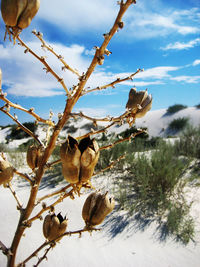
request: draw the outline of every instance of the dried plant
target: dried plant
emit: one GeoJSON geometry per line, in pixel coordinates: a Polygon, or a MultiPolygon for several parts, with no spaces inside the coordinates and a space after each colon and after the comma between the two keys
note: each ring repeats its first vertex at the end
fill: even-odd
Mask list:
{"type": "MultiPolygon", "coordinates": [[[[111,53],[107,48],[107,46],[116,32],[124,27],[122,20],[123,15],[132,4],[136,4],[135,0],[118,1],[119,7],[119,11],[112,27],[108,33],[104,34],[104,39],[100,47],[95,46],[95,54],[86,72],[81,74],[74,68],[68,65],[64,59],[50,46],[46,43],[41,33],[34,30],[33,35],[40,40],[41,46],[45,48],[56,57],[63,65],[62,70],[68,70],[78,77],[78,82],[73,88],[69,89],[63,78],[58,75],[48,63],[44,57],[41,57],[30,48],[20,37],[20,33],[24,28],[28,26],[39,8],[39,0],[21,0],[17,1],[11,0],[1,0],[1,11],[6,27],[6,31],[9,35],[9,39],[13,38],[15,44],[16,40],[20,46],[25,49],[25,53],[30,54],[40,61],[43,66],[45,71],[51,74],[60,84],[66,93],[66,104],[64,110],[59,115],[57,124],[52,121],[52,113],[49,119],[45,119],[34,112],[34,108],[27,109],[18,104],[11,102],[1,88],[2,73],[0,69],[0,98],[5,104],[0,107],[0,111],[4,113],[12,119],[18,126],[35,140],[35,145],[30,146],[27,151],[27,163],[33,172],[30,175],[20,172],[11,166],[2,153],[0,161],[0,183],[8,187],[15,198],[20,215],[18,225],[11,245],[7,247],[4,243],[0,241],[0,248],[7,257],[8,262],[7,267],[23,266],[39,252],[43,250],[44,254],[34,266],[38,266],[47,256],[47,254],[56,244],[56,242],[65,236],[99,230],[93,227],[100,224],[104,219],[114,208],[114,200],[108,197],[108,192],[103,194],[94,192],[87,198],[83,208],[82,215],[86,225],[83,229],[72,231],[66,231],[67,227],[67,219],[63,218],[61,214],[55,215],[56,205],[68,197],[74,199],[75,195],[79,196],[82,188],[93,188],[91,179],[94,174],[94,170],[102,150],[111,148],[117,144],[126,141],[130,141],[137,135],[145,131],[139,130],[128,137],[120,139],[110,144],[100,147],[95,139],[95,135],[106,132],[111,126],[126,123],[131,126],[137,117],[142,117],[151,108],[152,98],[146,91],[136,92],[136,89],[131,89],[125,112],[117,117],[93,118],[81,113],[73,113],[73,107],[82,96],[98,90],[104,90],[115,85],[128,80],[132,80],[136,74],[143,70],[138,69],[131,75],[122,79],[119,78],[108,84],[91,89],[86,86],[88,81],[96,66],[103,64],[105,57],[111,53]],[[99,130],[92,130],[86,134],[75,138],[68,136],[66,140],[60,147],[60,159],[50,163],[50,158],[55,148],[60,133],[68,120],[73,117],[85,118],[90,121],[96,126],[100,122],[104,122],[105,126],[99,130]],[[29,256],[21,262],[17,264],[16,259],[17,250],[22,237],[27,228],[31,227],[32,222],[39,219],[46,211],[47,213],[43,223],[43,233],[46,241],[41,245],[29,256]],[[63,187],[38,199],[38,191],[41,185],[41,182],[47,169],[52,168],[58,163],[62,163],[62,172],[67,184],[63,187]],[[36,134],[27,128],[18,120],[17,116],[10,113],[13,108],[27,113],[38,122],[48,125],[47,139],[45,145],[36,134]],[[30,188],[30,194],[25,209],[12,186],[11,181],[15,175],[19,176],[29,182],[30,188]],[[37,205],[41,205],[41,209],[36,215],[32,215],[34,209],[37,205]],[[45,199],[52,200],[50,205],[45,204],[41,201],[45,199]],[[56,196],[56,201],[51,199],[56,196]]],[[[102,171],[109,169],[116,163],[113,162],[102,171]]],[[[117,161],[123,159],[122,155],[117,161]]]]}

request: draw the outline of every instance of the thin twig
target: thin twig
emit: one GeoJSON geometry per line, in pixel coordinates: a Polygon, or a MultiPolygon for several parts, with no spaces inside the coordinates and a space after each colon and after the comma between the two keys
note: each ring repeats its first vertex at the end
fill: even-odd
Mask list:
{"type": "Polygon", "coordinates": [[[26,127],[19,122],[17,118],[18,117],[15,117],[8,112],[8,111],[3,108],[5,107],[0,107],[0,111],[4,112],[5,114],[9,116],[12,120],[16,122],[21,129],[36,140],[39,144],[39,145],[43,146],[42,142],[41,142],[37,136],[26,127]]]}
{"type": "Polygon", "coordinates": [[[9,106],[27,113],[34,117],[38,122],[40,122],[50,125],[54,127],[55,125],[52,121],[48,120],[46,120],[42,118],[38,115],[35,113],[33,108],[27,109],[26,109],[20,105],[12,103],[11,101],[7,99],[5,95],[6,95],[5,93],[3,94],[4,93],[0,94],[0,99],[7,103],[9,106]]]}
{"type": "MultiPolygon", "coordinates": [[[[37,256],[38,252],[42,250],[45,247],[49,245],[51,246],[47,249],[49,250],[52,246],[52,249],[55,245],[55,242],[59,239],[60,239],[65,236],[70,236],[75,234],[79,234],[81,236],[82,233],[85,232],[89,232],[91,233],[93,231],[100,231],[101,229],[92,228],[88,229],[89,228],[85,228],[80,230],[74,231],[65,232],[64,234],[63,234],[59,236],[54,240],[50,241],[46,241],[40,246],[27,258],[22,262],[17,265],[17,267],[21,267],[31,259],[36,256],[37,256]]],[[[46,253],[45,251],[46,255],[48,252],[46,253]]],[[[39,265],[34,265],[37,266],[39,265]]]]}
{"type": "Polygon", "coordinates": [[[73,185],[69,184],[68,185],[52,193],[46,195],[38,199],[37,204],[44,200],[44,199],[49,198],[64,192],[73,185]]]}
{"type": "Polygon", "coordinates": [[[6,255],[7,255],[8,249],[0,240],[0,250],[2,250],[2,252],[6,255]]]}
{"type": "Polygon", "coordinates": [[[27,180],[32,186],[34,182],[27,174],[24,174],[20,172],[19,172],[16,170],[14,170],[15,174],[16,174],[27,180]]]}
{"type": "Polygon", "coordinates": [[[20,210],[22,210],[23,205],[22,205],[20,200],[19,199],[19,198],[16,193],[14,189],[13,188],[11,183],[8,183],[7,186],[11,192],[14,197],[16,201],[18,206],[16,207],[20,210]]]}
{"type": "Polygon", "coordinates": [[[108,128],[112,127],[114,124],[115,126],[115,122],[112,123],[105,127],[101,129],[96,131],[92,131],[84,135],[80,136],[75,139],[79,140],[85,138],[89,136],[94,135],[101,133],[106,132],[108,128]]]}
{"type": "Polygon", "coordinates": [[[75,74],[80,78],[81,76],[78,72],[78,71],[72,68],[65,62],[63,57],[55,52],[53,48],[45,42],[43,38],[43,34],[39,32],[33,31],[31,32],[40,40],[42,44],[41,46],[42,48],[46,48],[47,50],[53,54],[61,61],[64,66],[62,69],[67,69],[71,71],[71,72],[75,74]]]}
{"type": "Polygon", "coordinates": [[[69,192],[67,192],[58,198],[55,202],[48,206],[44,207],[33,217],[24,222],[25,225],[29,225],[34,221],[37,219],[39,219],[44,212],[48,210],[50,210],[65,199],[67,197],[72,197],[73,199],[73,193],[74,189],[70,190],[69,192]]]}
{"type": "MultiPolygon", "coordinates": [[[[45,67],[46,72],[50,72],[57,80],[62,86],[66,92],[67,96],[70,97],[70,94],[66,85],[63,78],[59,77],[53,70],[46,61],[44,57],[40,57],[31,49],[23,42],[19,36],[18,34],[16,38],[19,41],[22,46],[26,48],[25,53],[29,52],[31,54],[39,60],[45,67]]],[[[9,33],[12,34],[12,32],[9,33]]]]}
{"type": "Polygon", "coordinates": [[[35,266],[34,264],[34,267],[40,266],[39,265],[42,261],[46,259],[47,261],[47,255],[51,248],[52,250],[53,246],[51,244],[45,251],[44,255],[38,259],[38,261],[35,266]]]}
{"type": "Polygon", "coordinates": [[[83,90],[82,95],[83,95],[96,91],[98,91],[106,89],[110,87],[115,88],[115,84],[118,84],[128,80],[133,80],[133,77],[140,72],[144,70],[141,69],[138,69],[136,72],[124,78],[118,78],[112,82],[102,86],[99,86],[95,88],[88,90],[84,89],[86,90],[83,90]]]}
{"type": "Polygon", "coordinates": [[[112,163],[108,165],[108,166],[101,170],[93,174],[93,176],[99,175],[100,174],[114,167],[114,165],[115,165],[121,160],[125,158],[125,154],[123,155],[122,155],[116,160],[112,162],[110,162],[112,163]]]}
{"type": "Polygon", "coordinates": [[[133,133],[129,136],[125,138],[120,139],[108,145],[100,147],[99,150],[99,151],[112,148],[114,146],[120,143],[127,141],[129,141],[134,138],[138,135],[142,133],[146,133],[146,130],[139,130],[135,133],[133,133]]]}

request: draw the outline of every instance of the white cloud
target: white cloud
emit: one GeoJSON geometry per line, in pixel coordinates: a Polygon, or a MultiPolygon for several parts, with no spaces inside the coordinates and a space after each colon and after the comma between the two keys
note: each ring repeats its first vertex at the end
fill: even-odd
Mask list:
{"type": "Polygon", "coordinates": [[[193,83],[195,84],[200,82],[200,76],[186,76],[182,75],[184,76],[171,77],[171,81],[172,80],[179,82],[189,83],[193,83]]]}
{"type": "MultiPolygon", "coordinates": [[[[45,74],[45,71],[43,69],[43,64],[37,60],[31,55],[29,53],[25,54],[23,52],[23,48],[17,45],[13,46],[12,44],[7,47],[0,46],[0,54],[1,66],[3,74],[3,85],[6,85],[8,87],[7,91],[11,94],[21,96],[35,96],[40,97],[57,95],[64,94],[65,92],[61,85],[58,82],[51,74],[45,74]]],[[[81,73],[87,69],[89,63],[88,58],[83,56],[85,48],[82,46],[77,45],[73,45],[66,47],[62,45],[56,44],[50,44],[59,55],[62,50],[62,55],[67,63],[72,67],[79,70],[81,73]]],[[[68,71],[62,71],[62,65],[58,59],[51,54],[40,49],[40,43],[36,42],[28,42],[28,46],[36,52],[40,56],[47,56],[47,61],[56,73],[66,81],[68,88],[77,83],[78,79],[75,75],[68,71]]]]}
{"type": "Polygon", "coordinates": [[[97,0],[71,1],[72,0],[60,0],[52,1],[49,5],[49,0],[42,0],[39,12],[38,11],[37,17],[48,21],[53,24],[74,34],[78,32],[88,31],[99,29],[103,29],[107,28],[114,19],[116,12],[118,9],[116,2],[117,1],[97,0]]]}
{"type": "Polygon", "coordinates": [[[192,8],[187,10],[181,9],[177,9],[166,7],[163,2],[159,1],[160,0],[150,1],[145,0],[141,3],[142,2],[138,2],[134,8],[130,9],[127,15],[126,21],[129,25],[125,28],[126,34],[137,39],[146,39],[165,36],[176,34],[182,35],[184,36],[190,34],[198,34],[200,31],[197,25],[199,10],[198,8],[192,8]]]}
{"type": "Polygon", "coordinates": [[[161,49],[163,50],[180,50],[189,49],[194,47],[200,44],[200,38],[196,38],[196,39],[190,41],[186,43],[177,42],[173,44],[169,44],[165,47],[161,49]]]}
{"type": "Polygon", "coordinates": [[[83,107],[79,107],[81,108],[77,108],[73,111],[78,112],[83,112],[83,114],[85,114],[91,117],[97,117],[95,118],[107,116],[108,112],[108,110],[105,106],[105,108],[93,108],[83,107]]]}
{"type": "Polygon", "coordinates": [[[192,64],[192,66],[196,66],[200,64],[200,59],[196,59],[192,64]]]}

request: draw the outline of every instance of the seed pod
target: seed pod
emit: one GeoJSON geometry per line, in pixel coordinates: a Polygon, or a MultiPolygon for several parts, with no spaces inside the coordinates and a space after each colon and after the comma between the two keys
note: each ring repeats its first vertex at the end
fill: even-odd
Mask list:
{"type": "Polygon", "coordinates": [[[66,142],[62,144],[60,151],[60,155],[62,164],[62,172],[65,179],[70,183],[75,183],[79,182],[80,162],[81,153],[78,147],[78,143],[76,139],[75,139],[69,135],[66,142]]]}
{"type": "Polygon", "coordinates": [[[21,30],[29,26],[31,22],[31,21],[36,14],[39,8],[40,4],[40,0],[2,0],[1,3],[1,11],[3,19],[6,25],[6,33],[9,32],[8,28],[12,28],[12,30],[14,37],[14,44],[15,42],[16,37],[21,31],[21,30]]]}
{"type": "Polygon", "coordinates": [[[36,168],[38,168],[40,166],[42,157],[44,153],[44,151],[42,147],[36,147],[35,145],[31,145],[31,147],[30,145],[27,151],[27,163],[29,167],[33,170],[36,168]]]}
{"type": "Polygon", "coordinates": [[[82,211],[82,217],[84,220],[86,224],[86,226],[91,227],[102,223],[106,216],[114,209],[115,203],[113,198],[109,198],[107,193],[103,194],[94,192],[89,195],[84,204],[82,211]]]}
{"type": "Polygon", "coordinates": [[[18,19],[21,14],[25,8],[27,4],[27,0],[1,0],[1,10],[2,16],[4,21],[7,26],[13,27],[17,26],[18,19]]]}
{"type": "Polygon", "coordinates": [[[92,139],[91,141],[90,137],[85,137],[87,138],[82,139],[79,144],[79,148],[81,152],[81,163],[80,176],[79,180],[82,182],[84,182],[88,181],[92,177],[94,170],[99,158],[99,148],[98,144],[95,139],[92,139]]]}
{"type": "MultiPolygon", "coordinates": [[[[44,237],[50,241],[54,240],[59,236],[65,233],[67,226],[67,221],[66,216],[64,219],[60,213],[56,216],[55,214],[51,215],[47,215],[44,220],[43,227],[43,231],[44,237]]],[[[59,238],[59,239],[55,241],[58,241],[62,238],[59,238]]]]}
{"type": "Polygon", "coordinates": [[[38,11],[40,6],[40,0],[28,0],[26,7],[19,18],[17,26],[22,29],[23,29],[29,26],[32,20],[38,11]]]}
{"type": "Polygon", "coordinates": [[[134,118],[140,118],[144,116],[151,108],[152,104],[152,96],[148,94],[147,90],[143,91],[136,91],[136,88],[132,88],[129,93],[129,97],[126,107],[133,115],[134,113],[134,118]]]}
{"type": "Polygon", "coordinates": [[[151,109],[152,103],[152,96],[150,95],[149,94],[143,102],[141,106],[141,109],[138,110],[136,114],[136,118],[140,118],[144,116],[145,116],[146,113],[151,109]]]}
{"type": "Polygon", "coordinates": [[[126,108],[131,109],[131,110],[135,109],[137,110],[138,105],[141,105],[142,103],[146,98],[148,94],[146,90],[144,91],[136,91],[136,88],[132,88],[129,93],[129,98],[127,104],[126,103],[126,108]]]}
{"type": "Polygon", "coordinates": [[[14,169],[10,164],[4,157],[0,155],[0,185],[4,184],[5,185],[12,180],[14,173],[14,169]]]}

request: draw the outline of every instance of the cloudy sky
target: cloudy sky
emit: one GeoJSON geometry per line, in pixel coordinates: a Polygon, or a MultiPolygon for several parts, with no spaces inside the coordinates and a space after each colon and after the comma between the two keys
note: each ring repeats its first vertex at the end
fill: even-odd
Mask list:
{"type": "MultiPolygon", "coordinates": [[[[115,87],[116,88],[88,94],[82,97],[76,105],[74,111],[80,110],[92,116],[118,115],[124,111],[130,89],[135,86],[139,90],[147,89],[153,96],[153,103],[152,110],[164,108],[177,103],[192,106],[200,104],[200,0],[194,0],[167,0],[138,0],[136,5],[132,5],[125,15],[123,20],[125,24],[124,28],[117,33],[111,41],[108,48],[112,53],[105,61],[102,66],[98,66],[88,82],[87,86],[91,88],[109,83],[119,77],[126,77],[141,67],[145,71],[137,75],[133,81],[128,81],[115,87]]],[[[116,0],[80,0],[76,1],[64,0],[41,0],[40,10],[29,27],[22,32],[21,37],[38,55],[45,57],[55,71],[62,77],[69,88],[77,83],[77,76],[67,71],[62,71],[62,66],[59,61],[48,52],[43,50],[39,41],[31,32],[34,29],[43,33],[45,41],[52,46],[57,53],[63,56],[66,62],[81,73],[86,71],[92,59],[94,52],[93,46],[100,46],[103,40],[103,34],[110,30],[119,9],[116,0]]],[[[4,23],[0,17],[0,67],[3,73],[3,88],[10,100],[27,108],[35,107],[35,111],[47,119],[50,108],[56,114],[63,111],[66,99],[64,90],[56,80],[50,74],[46,74],[41,63],[28,53],[24,53],[24,49],[20,46],[11,44],[8,39],[4,43],[4,23]]],[[[0,114],[0,125],[9,123],[9,119],[4,114],[0,114]]],[[[30,121],[32,118],[19,112],[18,116],[21,121],[30,121]]]]}

